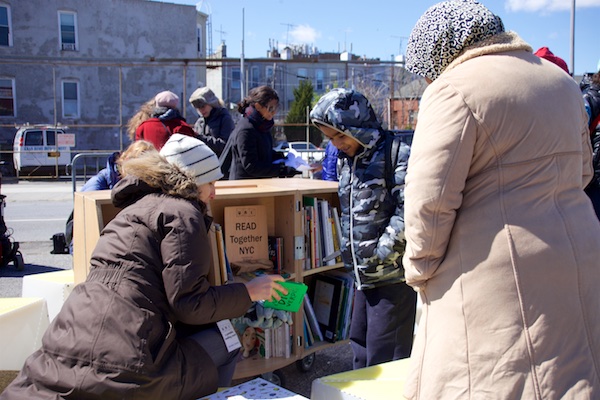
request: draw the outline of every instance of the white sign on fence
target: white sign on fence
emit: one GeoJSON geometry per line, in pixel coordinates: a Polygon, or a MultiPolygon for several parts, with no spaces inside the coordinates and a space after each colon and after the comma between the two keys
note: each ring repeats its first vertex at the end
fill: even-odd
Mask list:
{"type": "Polygon", "coordinates": [[[75,145],[75,134],[69,134],[65,133],[63,134],[57,134],[57,145],[59,146],[63,146],[74,147],[75,145]]]}

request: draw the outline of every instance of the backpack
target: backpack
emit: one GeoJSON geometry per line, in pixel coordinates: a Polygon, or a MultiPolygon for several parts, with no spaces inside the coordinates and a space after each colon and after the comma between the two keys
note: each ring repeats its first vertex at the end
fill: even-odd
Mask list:
{"type": "Polygon", "coordinates": [[[385,177],[386,186],[390,191],[394,186],[394,174],[398,161],[398,154],[402,143],[410,145],[414,131],[410,130],[402,130],[400,131],[385,131],[386,136],[385,141],[385,145],[384,149],[385,153],[384,178],[385,177]]]}

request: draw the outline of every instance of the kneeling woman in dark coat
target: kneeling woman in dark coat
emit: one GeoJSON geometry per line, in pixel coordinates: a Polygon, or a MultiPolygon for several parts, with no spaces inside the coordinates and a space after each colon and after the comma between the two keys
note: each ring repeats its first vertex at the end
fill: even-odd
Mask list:
{"type": "Polygon", "coordinates": [[[279,296],[274,289],[286,292],[276,281],[284,279],[277,275],[266,275],[244,284],[238,283],[213,287],[207,279],[212,257],[207,232],[210,221],[206,214],[206,202],[214,195],[214,182],[221,177],[218,161],[213,152],[199,140],[181,135],[173,135],[163,149],[166,159],[154,150],[123,163],[124,178],[112,189],[113,204],[123,209],[103,230],[91,259],[91,268],[86,281],[76,286],[44,335],[41,349],[29,357],[19,375],[0,397],[7,399],[196,399],[216,391],[220,376],[218,367],[226,364],[235,366],[236,352],[228,353],[214,322],[243,315],[253,302],[279,296]],[[181,338],[175,327],[178,323],[207,326],[198,333],[181,338]]]}

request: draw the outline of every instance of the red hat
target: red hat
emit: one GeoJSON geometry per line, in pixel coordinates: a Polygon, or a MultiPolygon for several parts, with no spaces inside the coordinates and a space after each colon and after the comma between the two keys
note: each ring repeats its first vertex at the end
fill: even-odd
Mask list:
{"type": "Polygon", "coordinates": [[[567,65],[565,61],[561,58],[556,56],[550,51],[548,47],[541,47],[541,48],[537,50],[534,54],[539,57],[547,60],[557,65],[561,68],[568,74],[569,74],[569,70],[567,65]]]}

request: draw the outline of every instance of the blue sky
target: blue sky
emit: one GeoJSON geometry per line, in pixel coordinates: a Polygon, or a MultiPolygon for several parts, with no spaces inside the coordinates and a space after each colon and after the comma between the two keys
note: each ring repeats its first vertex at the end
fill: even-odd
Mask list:
{"type": "MultiPolygon", "coordinates": [[[[315,46],[322,52],[334,52],[348,50],[355,54],[390,61],[393,55],[405,52],[407,39],[415,23],[425,10],[439,1],[423,0],[373,0],[369,1],[341,0],[201,0],[161,0],[165,2],[195,5],[202,11],[211,15],[213,50],[223,40],[227,45],[227,57],[241,57],[243,37],[245,58],[265,57],[271,40],[281,47],[287,43],[315,46]],[[242,23],[246,27],[242,36],[242,23]]],[[[571,10],[572,0],[488,0],[481,2],[503,19],[506,29],[516,32],[536,50],[544,45],[566,61],[571,71],[571,10]]],[[[576,0],[574,62],[575,74],[597,71],[600,66],[600,0],[576,0]]]]}

